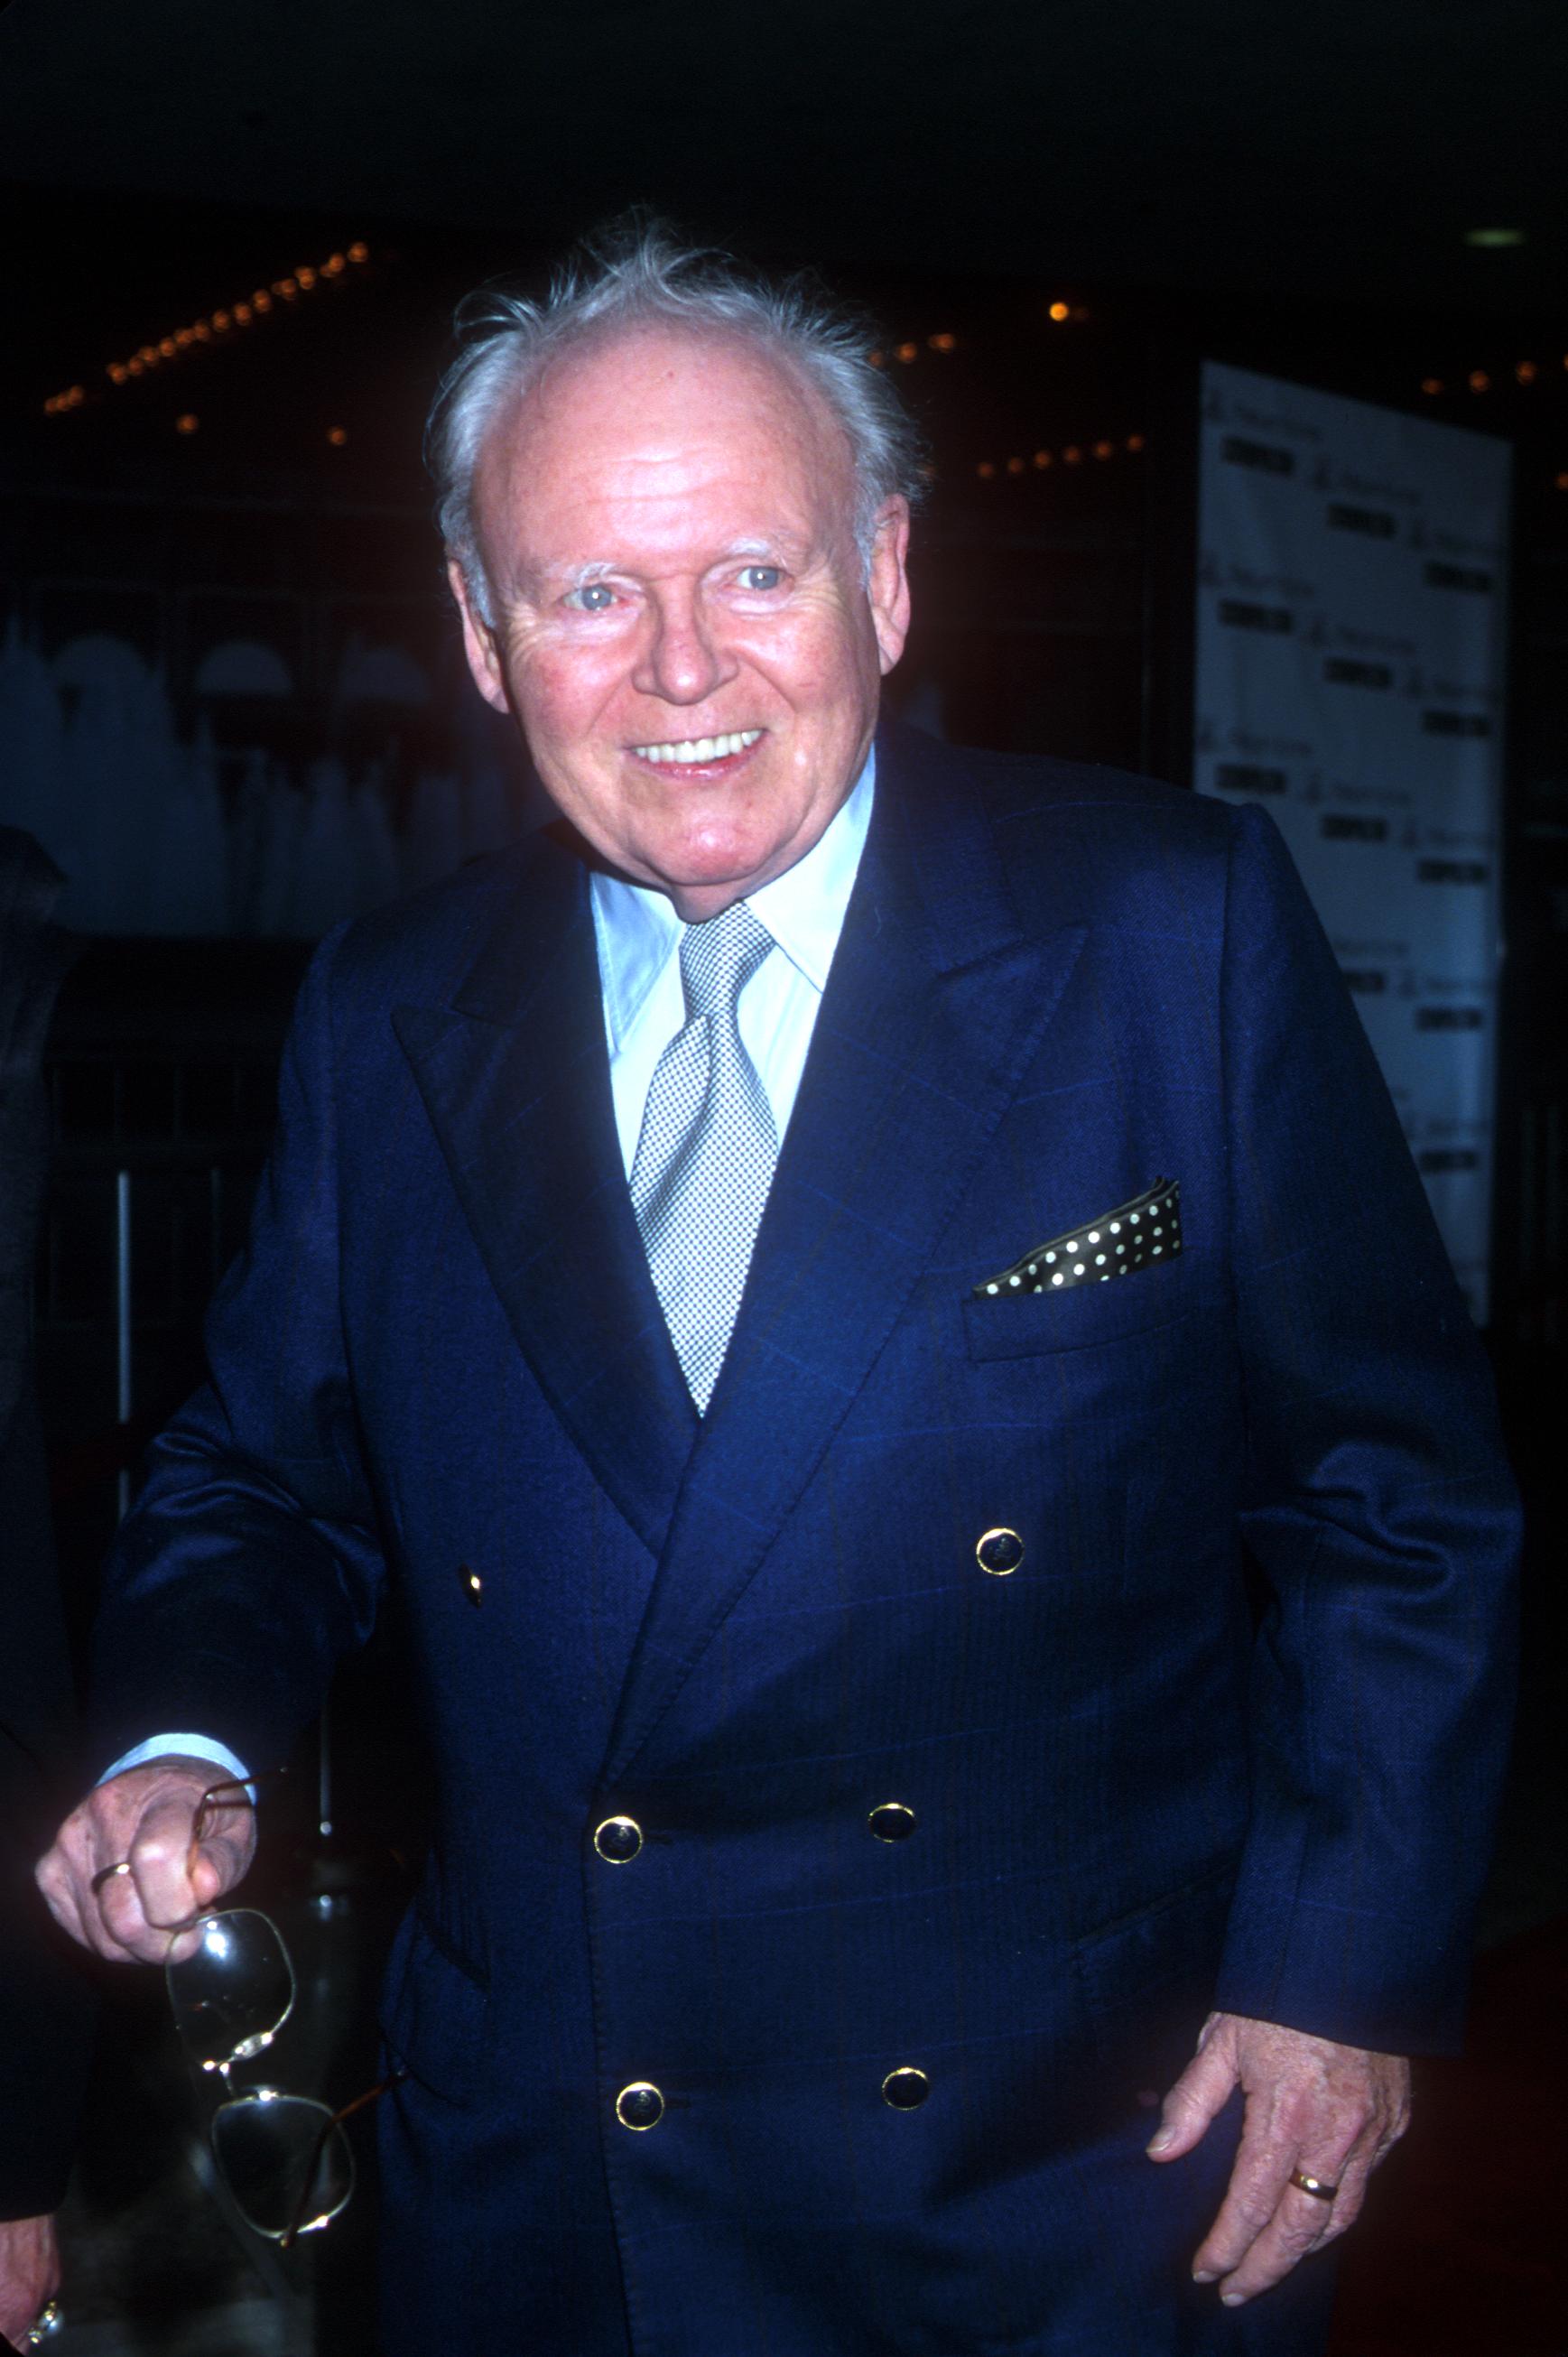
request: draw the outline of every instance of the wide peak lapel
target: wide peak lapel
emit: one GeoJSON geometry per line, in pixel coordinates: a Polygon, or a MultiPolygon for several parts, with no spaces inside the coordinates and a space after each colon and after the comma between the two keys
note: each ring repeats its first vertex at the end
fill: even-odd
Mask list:
{"type": "Polygon", "coordinates": [[[964,1192],[1051,1017],[1083,941],[1071,927],[1043,943],[1021,940],[988,822],[973,798],[880,748],[874,822],[773,1185],[729,1353],[693,1454],[626,1686],[605,1773],[623,1778],[702,1652],[757,1572],[860,1390],[964,1192]]]}
{"type": "Polygon", "coordinates": [[[542,840],[530,852],[517,896],[448,1006],[400,1006],[393,1019],[490,1278],[541,1386],[606,1491],[654,1554],[660,1552],[698,1421],[669,1340],[629,1202],[615,1127],[592,920],[584,868],[568,852],[542,840]]]}

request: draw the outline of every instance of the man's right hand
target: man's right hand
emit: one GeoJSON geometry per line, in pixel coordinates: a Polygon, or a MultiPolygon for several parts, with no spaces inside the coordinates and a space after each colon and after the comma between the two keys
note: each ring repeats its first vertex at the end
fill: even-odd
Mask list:
{"type": "Polygon", "coordinates": [[[171,1929],[209,1910],[247,1871],[255,1847],[254,1813],[235,1792],[223,1795],[237,1803],[214,1810],[199,1847],[193,1848],[194,1822],[203,1796],[220,1779],[210,1761],[173,1755],[130,1769],[94,1789],[68,1817],[36,1871],[38,1886],[52,1914],[64,1930],[91,1951],[113,1961],[164,1962],[171,1951],[171,1929]]]}

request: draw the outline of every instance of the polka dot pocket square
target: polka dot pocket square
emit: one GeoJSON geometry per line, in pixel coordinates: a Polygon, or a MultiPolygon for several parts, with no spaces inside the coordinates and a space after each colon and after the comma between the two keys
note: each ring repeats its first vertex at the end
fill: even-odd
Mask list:
{"type": "Polygon", "coordinates": [[[1050,1239],[1034,1248],[1011,1267],[972,1287],[976,1298],[1045,1292],[1108,1280],[1156,1265],[1182,1251],[1179,1181],[1159,1178],[1136,1198],[1050,1239]]]}

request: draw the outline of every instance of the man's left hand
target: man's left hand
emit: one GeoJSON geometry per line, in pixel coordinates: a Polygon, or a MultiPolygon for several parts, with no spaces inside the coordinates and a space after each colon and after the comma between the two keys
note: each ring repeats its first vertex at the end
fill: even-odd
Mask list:
{"type": "Polygon", "coordinates": [[[59,2288],[59,2267],[54,2222],[51,2216],[40,2216],[0,2222],[0,2330],[11,2343],[19,2344],[39,2313],[59,2288]]]}
{"type": "Polygon", "coordinates": [[[1167,2163],[1194,2149],[1237,2085],[1245,2095],[1244,2126],[1225,2201],[1192,2266],[1196,2281],[1219,2283],[1223,2304],[1238,2306],[1281,2280],[1303,2257],[1345,2232],[1360,2210],[1368,2178],[1409,2124],[1410,2064],[1402,2058],[1345,2045],[1246,2017],[1214,2013],[1205,2024],[1195,2057],[1164,2100],[1162,2126],[1148,2147],[1150,2158],[1167,2163]],[[1290,2183],[1295,2170],[1337,2190],[1330,2201],[1290,2183]]]}

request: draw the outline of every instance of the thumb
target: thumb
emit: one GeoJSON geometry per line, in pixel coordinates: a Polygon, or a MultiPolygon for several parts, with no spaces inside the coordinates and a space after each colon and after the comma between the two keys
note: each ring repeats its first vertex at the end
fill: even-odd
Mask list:
{"type": "Polygon", "coordinates": [[[255,1841],[253,1815],[247,1807],[239,1822],[208,1833],[191,1860],[189,1878],[197,1912],[209,1908],[242,1878],[253,1853],[255,1841]]]}
{"type": "Polygon", "coordinates": [[[1196,2147],[1240,2081],[1231,2040],[1212,2019],[1205,2028],[1197,2051],[1164,2099],[1161,2126],[1146,2148],[1149,2158],[1164,2161],[1179,2158],[1196,2147]]]}

